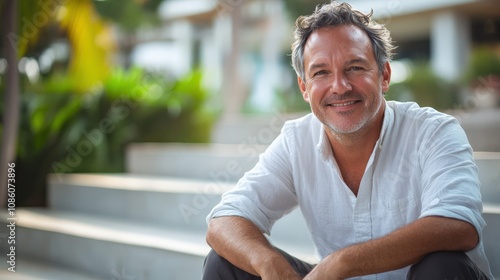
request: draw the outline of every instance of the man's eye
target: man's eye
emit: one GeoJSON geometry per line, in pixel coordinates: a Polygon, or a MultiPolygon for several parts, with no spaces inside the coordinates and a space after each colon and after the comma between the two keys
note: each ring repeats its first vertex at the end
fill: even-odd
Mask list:
{"type": "Polygon", "coordinates": [[[327,74],[327,71],[325,70],[321,70],[315,73],[314,74],[313,76],[315,76],[327,74]]]}
{"type": "Polygon", "coordinates": [[[351,67],[347,70],[350,71],[358,71],[362,70],[362,67],[354,66],[351,67]]]}

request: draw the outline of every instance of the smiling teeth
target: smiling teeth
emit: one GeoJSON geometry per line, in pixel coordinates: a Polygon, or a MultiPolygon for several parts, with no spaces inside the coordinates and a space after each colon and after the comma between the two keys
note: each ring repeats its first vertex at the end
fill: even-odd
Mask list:
{"type": "Polygon", "coordinates": [[[355,103],[355,101],[351,101],[349,102],[338,104],[332,104],[330,105],[336,107],[347,106],[355,103]]]}

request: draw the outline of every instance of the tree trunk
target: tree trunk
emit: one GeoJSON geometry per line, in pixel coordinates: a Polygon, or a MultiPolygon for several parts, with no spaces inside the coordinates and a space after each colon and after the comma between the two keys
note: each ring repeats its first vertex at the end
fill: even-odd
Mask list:
{"type": "MultiPolygon", "coordinates": [[[[17,32],[17,0],[4,0],[1,19],[1,24],[3,28],[2,36],[4,55],[7,61],[8,66],[6,75],[5,84],[3,118],[3,129],[1,146],[0,167],[0,208],[6,208],[7,204],[8,168],[8,164],[14,162],[15,158],[16,146],[19,121],[19,75],[17,69],[17,45],[14,40],[11,40],[17,32]]],[[[30,176],[30,174],[16,174],[16,176],[30,176]]]]}
{"type": "Polygon", "coordinates": [[[232,116],[240,114],[246,97],[241,81],[240,72],[241,41],[242,18],[241,7],[242,4],[239,4],[232,7],[231,16],[232,27],[231,28],[231,47],[229,55],[225,63],[225,71],[223,84],[224,108],[224,114],[227,116],[232,116]]]}

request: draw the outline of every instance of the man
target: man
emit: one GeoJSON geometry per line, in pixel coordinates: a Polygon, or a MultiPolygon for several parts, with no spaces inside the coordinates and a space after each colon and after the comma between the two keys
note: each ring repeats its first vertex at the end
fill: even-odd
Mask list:
{"type": "Polygon", "coordinates": [[[389,32],[385,27],[371,20],[371,14],[365,15],[345,3],[332,2],[317,9],[312,15],[298,18],[292,50],[292,62],[298,76],[298,83],[304,99],[311,106],[312,114],[286,123],[281,133],[260,158],[258,164],[241,179],[235,188],[225,194],[207,218],[209,225],[207,241],[213,249],[205,260],[204,279],[393,279],[492,279],[482,245],[481,232],[485,224],[481,216],[482,207],[476,168],[466,136],[455,119],[429,108],[421,108],[413,103],[386,102],[383,95],[388,90],[391,74],[390,62],[393,48],[389,32]],[[262,233],[269,233],[274,222],[299,205],[322,260],[316,265],[305,263],[272,246],[262,233]]]}

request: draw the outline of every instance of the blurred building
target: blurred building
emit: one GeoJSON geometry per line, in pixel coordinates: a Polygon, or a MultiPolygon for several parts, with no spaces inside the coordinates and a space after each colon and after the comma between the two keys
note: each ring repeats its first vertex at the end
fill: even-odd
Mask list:
{"type": "MultiPolygon", "coordinates": [[[[207,72],[206,84],[216,92],[221,92],[221,101],[224,105],[224,111],[229,114],[240,112],[244,103],[249,102],[264,110],[272,108],[276,92],[288,92],[295,82],[291,69],[289,57],[293,26],[293,20],[286,17],[286,1],[282,0],[166,0],[160,9],[160,14],[165,24],[161,32],[166,35],[165,40],[140,46],[135,52],[137,64],[160,63],[179,76],[195,67],[200,67],[207,72]]],[[[486,45],[493,49],[500,50],[500,0],[426,0],[414,1],[392,0],[347,0],[356,8],[366,12],[373,9],[375,18],[389,28],[398,47],[395,59],[407,59],[430,61],[435,73],[441,77],[451,81],[460,79],[466,69],[471,52],[475,47],[486,45]]]]}
{"type": "MultiPolygon", "coordinates": [[[[133,53],[132,62],[143,66],[159,64],[166,68],[175,75],[183,75],[198,66],[206,72],[205,84],[215,92],[221,93],[221,101],[224,105],[224,112],[230,114],[240,112],[244,102],[252,102],[261,107],[272,107],[275,91],[292,86],[291,76],[283,68],[290,69],[290,63],[286,60],[291,34],[291,27],[285,16],[284,4],[279,0],[167,0],[160,7],[159,12],[164,24],[161,33],[166,34],[160,42],[149,42],[138,46],[133,53]]],[[[147,34],[142,34],[145,42],[150,41],[147,34]]]]}
{"type": "Polygon", "coordinates": [[[396,58],[427,59],[431,61],[433,68],[438,75],[449,80],[459,79],[467,65],[471,53],[474,47],[487,44],[494,48],[500,49],[500,1],[496,0],[427,0],[413,1],[391,0],[370,1],[366,0],[349,0],[352,5],[364,11],[374,10],[375,17],[380,21],[386,24],[398,46],[396,58]]]}

